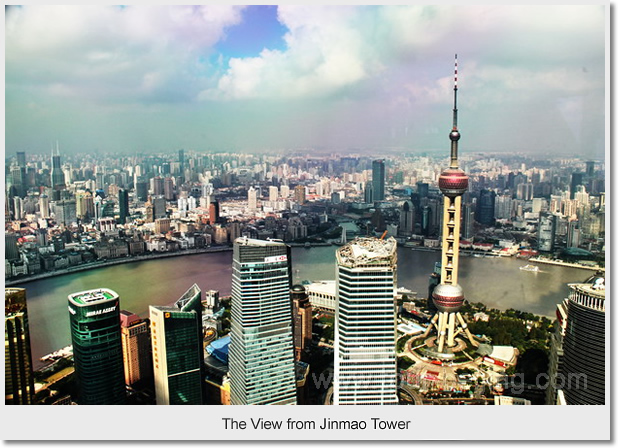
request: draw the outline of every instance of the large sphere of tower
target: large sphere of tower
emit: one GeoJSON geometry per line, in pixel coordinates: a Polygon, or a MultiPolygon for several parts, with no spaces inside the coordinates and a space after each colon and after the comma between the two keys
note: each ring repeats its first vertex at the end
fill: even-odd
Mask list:
{"type": "Polygon", "coordinates": [[[463,304],[464,298],[463,290],[460,285],[446,284],[439,284],[434,289],[432,295],[433,302],[438,310],[442,312],[446,312],[450,313],[459,311],[459,310],[463,304]]]}
{"type": "Polygon", "coordinates": [[[468,177],[460,168],[448,168],[441,173],[438,183],[439,187],[443,194],[450,197],[463,195],[468,188],[468,177]]]}

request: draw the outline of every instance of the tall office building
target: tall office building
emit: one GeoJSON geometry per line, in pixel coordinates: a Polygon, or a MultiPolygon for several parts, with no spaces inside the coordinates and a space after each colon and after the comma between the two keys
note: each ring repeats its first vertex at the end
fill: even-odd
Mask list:
{"type": "Polygon", "coordinates": [[[138,315],[121,309],[120,314],[121,335],[125,380],[126,386],[132,386],[139,382],[147,381],[153,377],[153,372],[152,355],[149,322],[147,319],[141,319],[138,315]]]}
{"type": "Polygon", "coordinates": [[[68,306],[75,366],[75,374],[77,382],[78,404],[87,405],[124,404],[125,398],[125,389],[120,321],[119,296],[112,290],[102,288],[75,293],[68,296],[68,306]]]}
{"type": "Polygon", "coordinates": [[[220,217],[220,213],[219,202],[217,201],[212,201],[209,205],[209,224],[212,225],[218,222],[220,217]]]}
{"type": "Polygon", "coordinates": [[[290,292],[291,267],[290,262],[290,248],[280,241],[264,241],[242,237],[234,241],[231,310],[232,323],[229,356],[229,373],[231,384],[231,401],[232,405],[263,404],[296,404],[296,390],[290,292]]]}
{"type": "Polygon", "coordinates": [[[39,197],[39,208],[40,216],[42,219],[46,219],[50,217],[50,212],[49,197],[44,194],[39,197]]]}
{"type": "Polygon", "coordinates": [[[584,282],[569,284],[570,293],[568,298],[558,305],[556,314],[558,324],[552,337],[548,371],[549,379],[546,395],[546,404],[556,404],[558,400],[558,391],[562,393],[562,400],[565,401],[566,389],[573,389],[568,392],[570,398],[567,404],[604,404],[604,381],[603,376],[605,365],[604,348],[605,342],[604,305],[605,289],[603,272],[599,272],[584,282]],[[565,340],[569,340],[569,367],[565,369],[565,340]],[[588,387],[590,379],[593,379],[592,390],[588,387]]]}
{"type": "Polygon", "coordinates": [[[583,173],[579,172],[575,172],[571,174],[570,191],[570,199],[575,199],[575,194],[577,191],[577,187],[583,184],[583,173]]]}
{"type": "Polygon", "coordinates": [[[337,290],[335,340],[334,405],[370,405],[397,404],[397,375],[395,341],[396,311],[395,307],[397,248],[396,240],[392,237],[387,240],[372,238],[358,238],[337,250],[336,255],[337,262],[336,285],[337,290]]]}
{"type": "Polygon", "coordinates": [[[35,391],[32,364],[26,296],[26,290],[22,288],[5,288],[5,405],[13,405],[32,404],[35,391]]]}
{"type": "Polygon", "coordinates": [[[606,391],[605,384],[606,380],[605,339],[605,283],[604,274],[600,272],[581,283],[573,283],[568,285],[570,290],[568,298],[558,307],[564,311],[557,316],[565,318],[566,322],[558,320],[563,329],[562,338],[562,346],[563,354],[555,389],[562,389],[567,405],[573,405],[596,404],[601,405],[605,404],[606,391]]]}
{"type": "Polygon", "coordinates": [[[312,307],[305,289],[303,285],[293,285],[291,292],[293,323],[294,346],[295,356],[295,360],[299,362],[310,346],[312,335],[312,307]]]}
{"type": "Polygon", "coordinates": [[[494,190],[481,189],[479,196],[475,215],[475,219],[480,223],[487,226],[493,226],[495,223],[495,202],[496,194],[494,190]]]}
{"type": "Polygon", "coordinates": [[[364,194],[364,202],[370,204],[374,202],[373,183],[368,181],[365,185],[364,194]]]}
{"type": "MultiPolygon", "coordinates": [[[[468,176],[459,168],[458,159],[458,142],[461,136],[457,126],[457,57],[455,63],[453,125],[449,137],[451,143],[450,166],[442,172],[439,178],[439,187],[444,196],[442,235],[442,249],[440,283],[433,289],[432,299],[438,311],[433,317],[424,335],[427,336],[433,329],[436,335],[435,340],[431,341],[431,355],[437,358],[450,359],[454,357],[453,353],[458,345],[454,337],[460,334],[466,337],[473,346],[478,346],[478,342],[472,336],[463,317],[459,311],[463,304],[464,298],[463,288],[458,284],[458,268],[462,197],[468,187],[468,176]]],[[[493,216],[494,205],[492,202],[491,211],[493,216]]]]}
{"type": "Polygon", "coordinates": [[[118,192],[119,215],[118,222],[120,224],[125,224],[129,215],[129,193],[127,189],[121,188],[118,192]]]}
{"type": "Polygon", "coordinates": [[[164,195],[164,180],[161,176],[156,176],[150,180],[151,186],[151,191],[153,196],[160,196],[164,195]]]}
{"type": "Polygon", "coordinates": [[[66,188],[65,181],[65,177],[62,168],[61,162],[61,158],[58,148],[55,156],[52,149],[52,158],[51,181],[52,185],[51,186],[53,190],[62,190],[66,188]]]}
{"type": "Polygon", "coordinates": [[[405,201],[400,211],[399,224],[399,236],[404,237],[411,237],[414,233],[415,210],[413,205],[411,201],[405,201]]]}
{"type": "Polygon", "coordinates": [[[18,243],[19,238],[17,234],[12,232],[10,233],[5,232],[5,260],[18,260],[20,257],[20,253],[18,243]]]}
{"type": "Polygon", "coordinates": [[[164,196],[167,202],[168,201],[174,201],[176,197],[175,196],[175,191],[174,182],[172,178],[170,177],[165,177],[164,180],[164,196]]]}
{"type": "Polygon", "coordinates": [[[173,306],[150,306],[151,335],[153,354],[153,359],[156,401],[158,405],[195,404],[203,404],[204,363],[202,318],[201,289],[194,283],[173,306]]]}
{"type": "Polygon", "coordinates": [[[554,247],[554,243],[556,234],[556,215],[550,214],[549,215],[541,217],[539,224],[537,239],[538,243],[538,250],[544,252],[549,252],[553,251],[554,247]]]}
{"type": "MultiPolygon", "coordinates": [[[[20,167],[26,167],[26,155],[24,151],[17,151],[16,154],[17,161],[17,165],[20,167]]],[[[595,163],[593,162],[592,162],[593,164],[595,163]]]]}
{"type": "Polygon", "coordinates": [[[385,165],[384,160],[375,160],[372,164],[372,171],[373,201],[381,201],[385,199],[385,165]]]}

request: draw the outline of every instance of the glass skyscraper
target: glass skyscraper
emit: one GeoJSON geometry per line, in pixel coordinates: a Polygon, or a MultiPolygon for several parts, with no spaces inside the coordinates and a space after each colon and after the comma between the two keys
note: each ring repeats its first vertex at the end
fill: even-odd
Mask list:
{"type": "Polygon", "coordinates": [[[385,165],[384,160],[375,160],[372,164],[372,173],[373,195],[373,201],[381,201],[385,199],[385,165]]]}
{"type": "Polygon", "coordinates": [[[570,293],[563,306],[566,311],[566,323],[560,322],[564,328],[562,364],[556,380],[556,387],[563,389],[565,400],[568,405],[605,405],[606,388],[605,331],[605,283],[604,274],[599,273],[582,283],[569,284],[570,293]]]}
{"type": "Polygon", "coordinates": [[[231,404],[236,405],[296,404],[296,390],[290,290],[291,269],[289,247],[279,241],[267,241],[244,238],[237,238],[234,243],[231,312],[232,321],[231,340],[229,351],[229,371],[231,387],[231,404]]]}
{"type": "Polygon", "coordinates": [[[27,311],[26,290],[22,288],[5,288],[5,404],[31,404],[34,396],[34,386],[27,311]]]}
{"type": "Polygon", "coordinates": [[[78,393],[77,404],[88,405],[124,404],[125,398],[125,389],[123,359],[121,339],[119,297],[114,291],[102,288],[93,290],[84,291],[69,295],[68,304],[78,393]]]}
{"type": "Polygon", "coordinates": [[[375,238],[358,238],[337,250],[337,300],[336,304],[334,405],[370,405],[397,404],[397,375],[395,341],[395,304],[397,247],[395,239],[382,240],[375,238]]]}
{"type": "Polygon", "coordinates": [[[204,359],[203,342],[201,292],[200,288],[194,283],[173,306],[150,306],[151,335],[153,352],[153,361],[156,399],[157,405],[196,404],[203,404],[204,359]]]}

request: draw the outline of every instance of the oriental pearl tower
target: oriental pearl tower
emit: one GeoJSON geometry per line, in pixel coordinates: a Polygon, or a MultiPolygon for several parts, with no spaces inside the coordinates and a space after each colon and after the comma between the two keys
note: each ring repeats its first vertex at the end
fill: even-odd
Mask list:
{"type": "Polygon", "coordinates": [[[442,238],[441,283],[434,288],[432,295],[433,301],[438,311],[433,317],[430,324],[425,333],[425,338],[434,328],[437,333],[435,343],[438,351],[433,353],[439,357],[447,356],[457,344],[455,338],[462,334],[474,347],[479,345],[471,334],[463,317],[459,312],[464,300],[463,288],[458,283],[458,271],[461,209],[462,196],[468,188],[468,176],[459,168],[458,157],[458,142],[461,136],[457,127],[457,55],[455,55],[454,92],[453,125],[449,135],[451,143],[450,166],[442,172],[439,178],[439,187],[444,196],[442,238]]]}

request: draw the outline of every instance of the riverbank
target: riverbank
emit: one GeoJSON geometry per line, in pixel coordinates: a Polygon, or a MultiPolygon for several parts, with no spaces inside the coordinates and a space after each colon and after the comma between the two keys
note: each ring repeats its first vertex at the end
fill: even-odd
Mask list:
{"type": "Polygon", "coordinates": [[[593,265],[593,266],[574,263],[565,262],[561,260],[552,260],[536,257],[538,258],[530,258],[529,261],[535,263],[554,265],[558,266],[575,268],[596,271],[600,270],[605,272],[605,268],[598,265],[593,265]]]}
{"type": "Polygon", "coordinates": [[[199,254],[232,251],[233,247],[224,246],[219,247],[211,247],[196,249],[187,249],[174,252],[165,252],[125,257],[116,259],[95,261],[95,262],[78,265],[63,269],[32,275],[25,276],[13,279],[5,280],[5,286],[15,286],[30,282],[88,270],[129,263],[189,255],[195,255],[199,254]]]}

